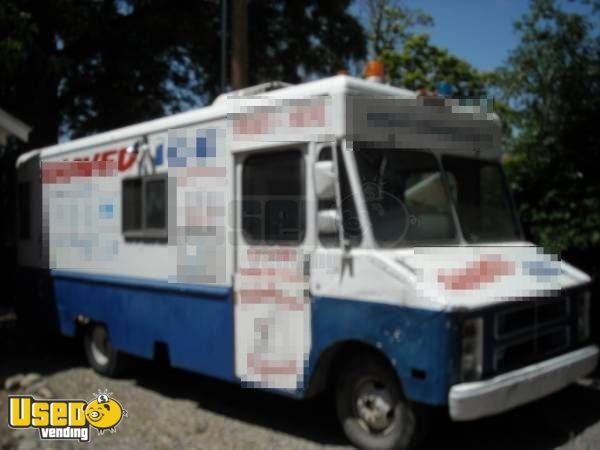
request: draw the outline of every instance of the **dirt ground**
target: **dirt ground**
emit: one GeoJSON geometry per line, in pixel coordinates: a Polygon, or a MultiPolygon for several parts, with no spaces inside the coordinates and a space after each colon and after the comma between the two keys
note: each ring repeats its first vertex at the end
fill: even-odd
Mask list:
{"type": "MultiPolygon", "coordinates": [[[[252,389],[245,388],[178,370],[163,367],[151,362],[138,362],[127,378],[109,379],[95,373],[87,367],[80,342],[71,339],[39,340],[24,339],[22,333],[14,327],[13,317],[5,315],[0,321],[0,450],[51,448],[79,448],[83,445],[101,448],[194,449],[339,449],[350,448],[337,422],[331,398],[323,397],[308,401],[299,401],[252,389]],[[106,387],[128,412],[114,434],[108,433],[100,436],[92,429],[90,442],[85,444],[74,441],[40,441],[37,430],[12,430],[7,427],[7,393],[30,393],[35,396],[92,399],[92,394],[106,387]],[[16,374],[39,374],[40,378],[30,376],[30,386],[16,386],[7,391],[4,382],[16,374]]],[[[544,450],[557,448],[579,450],[600,448],[600,379],[590,378],[540,401],[498,416],[470,423],[451,423],[443,411],[438,411],[423,449],[459,449],[463,450],[498,449],[544,450]]]]}

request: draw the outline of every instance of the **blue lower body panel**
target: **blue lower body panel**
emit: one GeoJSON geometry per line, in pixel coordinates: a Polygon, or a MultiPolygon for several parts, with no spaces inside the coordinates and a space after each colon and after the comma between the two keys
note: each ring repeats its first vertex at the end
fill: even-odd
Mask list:
{"type": "Polygon", "coordinates": [[[318,358],[324,351],[340,342],[357,341],[368,345],[382,354],[394,367],[401,381],[405,395],[411,400],[426,404],[441,406],[447,404],[449,388],[455,382],[458,369],[458,332],[452,315],[444,311],[436,311],[375,302],[349,300],[334,298],[315,297],[312,303],[312,346],[309,360],[308,379],[312,375],[318,358]]]}
{"type": "Polygon", "coordinates": [[[153,358],[155,343],[165,343],[168,347],[171,365],[227,380],[235,380],[234,370],[233,317],[232,288],[226,287],[196,286],[118,277],[68,273],[53,271],[54,289],[61,330],[64,335],[74,335],[77,315],[81,315],[105,324],[116,349],[145,358],[153,358]]]}
{"type": "MultiPolygon", "coordinates": [[[[234,369],[234,321],[232,288],[178,284],[120,277],[52,271],[52,276],[61,332],[66,335],[74,335],[77,316],[81,315],[106,325],[114,347],[122,351],[145,358],[153,358],[156,343],[167,344],[171,364],[176,367],[231,381],[239,381],[234,369]]],[[[314,297],[311,303],[311,348],[305,380],[311,379],[321,355],[333,346],[346,342],[360,342],[368,345],[388,359],[400,378],[405,395],[411,400],[432,405],[446,405],[450,386],[456,381],[459,351],[456,347],[459,341],[455,321],[449,313],[375,302],[319,297],[314,297]]],[[[308,382],[298,389],[278,392],[297,397],[303,397],[308,382]]]]}

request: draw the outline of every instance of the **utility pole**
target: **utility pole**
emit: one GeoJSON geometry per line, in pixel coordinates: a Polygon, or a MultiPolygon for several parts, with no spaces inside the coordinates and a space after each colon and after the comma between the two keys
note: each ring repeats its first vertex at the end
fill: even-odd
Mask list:
{"type": "Polygon", "coordinates": [[[225,92],[227,84],[227,21],[228,16],[227,11],[227,0],[221,0],[221,93],[225,92]]]}
{"type": "Polygon", "coordinates": [[[231,83],[234,90],[243,88],[247,86],[248,49],[247,44],[248,35],[247,30],[247,0],[232,0],[232,28],[231,30],[232,44],[231,79],[231,83]]]}

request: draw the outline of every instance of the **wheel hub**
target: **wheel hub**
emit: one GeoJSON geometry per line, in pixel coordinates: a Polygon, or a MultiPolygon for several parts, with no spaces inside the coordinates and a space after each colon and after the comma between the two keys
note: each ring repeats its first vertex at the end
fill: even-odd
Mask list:
{"type": "Polygon", "coordinates": [[[393,420],[393,404],[391,396],[388,390],[383,385],[373,382],[364,383],[359,389],[356,399],[356,409],[358,416],[370,430],[381,432],[390,426],[393,420]]]}

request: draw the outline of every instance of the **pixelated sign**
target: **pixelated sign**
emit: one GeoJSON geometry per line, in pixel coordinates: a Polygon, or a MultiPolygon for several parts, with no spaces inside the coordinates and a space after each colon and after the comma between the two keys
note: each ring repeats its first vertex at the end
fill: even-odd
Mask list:
{"type": "Polygon", "coordinates": [[[246,386],[293,389],[301,386],[310,348],[310,306],[308,292],[308,277],[304,252],[303,248],[265,246],[245,247],[239,253],[239,269],[236,278],[236,305],[235,309],[236,343],[236,372],[246,386]]]}
{"type": "Polygon", "coordinates": [[[176,255],[176,273],[170,276],[170,281],[193,283],[228,284],[226,277],[226,208],[228,204],[227,193],[227,173],[224,143],[224,129],[194,129],[188,128],[181,130],[170,130],[168,135],[167,160],[170,183],[175,184],[174,189],[168,189],[175,201],[168,204],[175,205],[169,212],[169,242],[176,255]]]}
{"type": "Polygon", "coordinates": [[[457,100],[449,99],[436,99],[436,104],[431,104],[431,99],[423,98],[410,99],[388,98],[373,98],[361,96],[349,96],[347,100],[346,126],[348,138],[348,148],[353,149],[358,142],[361,147],[416,149],[420,148],[467,151],[472,150],[498,150],[500,145],[501,131],[499,123],[492,114],[491,107],[486,101],[481,101],[478,105],[468,106],[460,106],[457,100]]]}
{"type": "Polygon", "coordinates": [[[551,297],[559,294],[561,285],[561,272],[560,263],[554,255],[545,254],[542,248],[530,246],[493,246],[459,247],[426,247],[414,249],[414,257],[404,260],[417,270],[417,288],[420,294],[432,298],[444,299],[450,304],[454,302],[483,302],[525,299],[533,297],[551,297]]]}
{"type": "Polygon", "coordinates": [[[50,269],[79,270],[83,264],[93,262],[99,264],[112,262],[118,252],[120,237],[120,225],[118,212],[120,208],[120,185],[113,180],[119,165],[113,161],[60,161],[60,162],[42,162],[42,175],[44,204],[48,211],[47,223],[50,254],[50,269]]]}
{"type": "Polygon", "coordinates": [[[229,99],[228,125],[233,141],[275,141],[279,142],[320,141],[328,141],[334,139],[331,129],[332,124],[331,109],[331,99],[327,97],[304,98],[298,99],[278,99],[266,97],[244,97],[229,99]]]}

